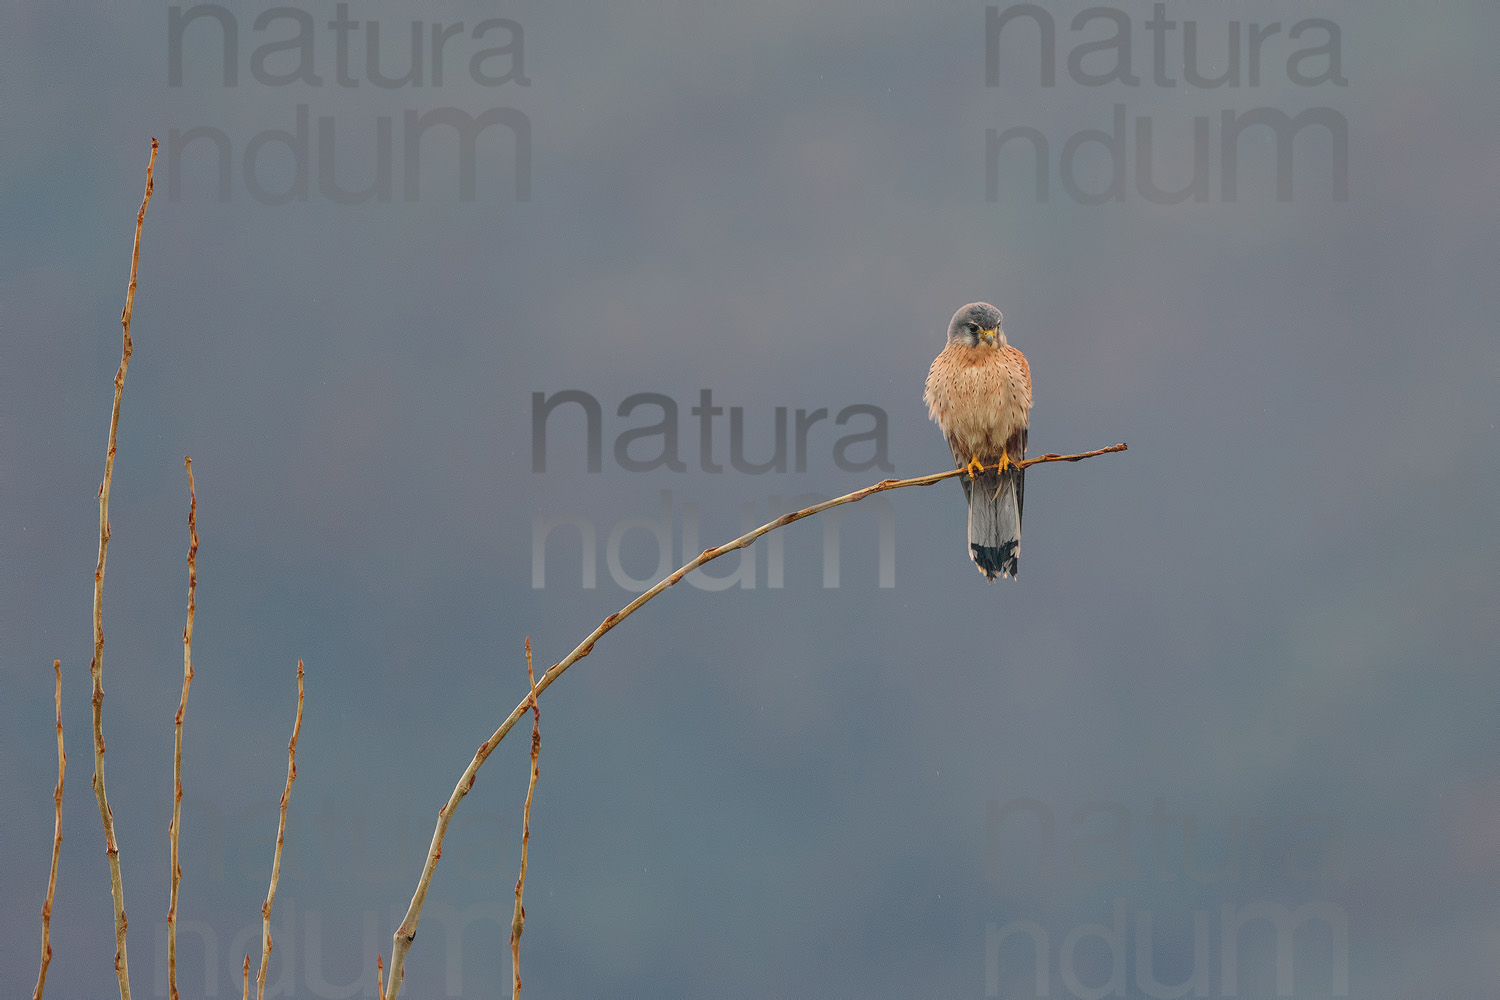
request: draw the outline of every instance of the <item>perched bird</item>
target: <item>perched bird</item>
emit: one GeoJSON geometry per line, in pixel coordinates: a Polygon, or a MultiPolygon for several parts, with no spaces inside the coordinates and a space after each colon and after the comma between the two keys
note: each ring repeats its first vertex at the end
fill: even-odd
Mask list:
{"type": "Polygon", "coordinates": [[[1023,353],[1007,343],[1000,311],[986,302],[968,304],[955,313],[947,331],[947,344],[930,367],[924,395],[931,417],[946,436],[957,467],[969,470],[960,480],[968,502],[968,538],[971,557],[983,575],[991,581],[998,575],[1016,577],[1023,503],[1024,470],[1014,464],[1024,459],[1032,397],[1029,367],[1023,353]]]}

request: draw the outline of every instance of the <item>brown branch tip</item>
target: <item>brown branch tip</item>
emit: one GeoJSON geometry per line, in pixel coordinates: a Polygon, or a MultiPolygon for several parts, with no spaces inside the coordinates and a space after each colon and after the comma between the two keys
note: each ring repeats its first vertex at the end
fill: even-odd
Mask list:
{"type": "Polygon", "coordinates": [[[270,919],[279,878],[287,815],[292,786],[297,772],[295,755],[303,713],[304,687],[304,662],[299,658],[297,670],[298,697],[294,726],[288,746],[288,766],[286,782],[280,802],[280,814],[270,882],[266,899],[262,907],[263,928],[261,960],[257,980],[257,1000],[264,1000],[265,988],[269,959],[273,944],[270,932],[270,919]]]}
{"type": "Polygon", "coordinates": [[[42,947],[40,969],[37,983],[33,993],[33,1000],[41,1000],[52,955],[50,940],[50,920],[56,886],[61,840],[62,801],[66,766],[66,757],[61,712],[62,693],[60,660],[54,660],[55,688],[56,737],[58,761],[58,772],[54,795],[54,806],[55,810],[53,847],[48,887],[42,911],[42,947]]]}
{"type": "Polygon", "coordinates": [[[114,962],[121,1000],[131,1000],[126,940],[127,926],[119,853],[112,813],[107,798],[104,765],[105,744],[102,731],[102,705],[104,698],[102,679],[104,639],[103,630],[103,583],[110,537],[109,504],[117,445],[123,388],[133,348],[130,334],[144,216],[154,189],[154,165],[158,149],[157,141],[153,137],[146,175],[145,191],[137,215],[127,293],[121,315],[122,335],[122,354],[115,378],[104,475],[98,493],[99,515],[99,546],[94,579],[93,621],[94,629],[94,649],[91,663],[94,758],[93,786],[101,818],[110,873],[116,947],[114,962]]]}
{"type": "Polygon", "coordinates": [[[529,819],[534,794],[539,774],[538,762],[540,741],[539,730],[539,707],[529,637],[525,642],[525,655],[531,692],[529,698],[533,719],[533,731],[531,745],[531,767],[529,783],[523,811],[523,831],[520,870],[515,889],[515,899],[510,942],[513,961],[513,1000],[518,1000],[522,983],[519,970],[519,941],[524,929],[525,911],[523,904],[523,894],[528,864],[529,838],[529,819]]]}

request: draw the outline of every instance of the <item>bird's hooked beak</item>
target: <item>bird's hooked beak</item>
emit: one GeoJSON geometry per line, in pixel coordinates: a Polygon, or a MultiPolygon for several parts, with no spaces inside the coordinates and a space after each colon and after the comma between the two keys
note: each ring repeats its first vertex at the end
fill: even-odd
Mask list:
{"type": "Polygon", "coordinates": [[[985,329],[980,330],[978,336],[981,342],[993,347],[997,345],[999,334],[999,326],[995,328],[985,329]]]}

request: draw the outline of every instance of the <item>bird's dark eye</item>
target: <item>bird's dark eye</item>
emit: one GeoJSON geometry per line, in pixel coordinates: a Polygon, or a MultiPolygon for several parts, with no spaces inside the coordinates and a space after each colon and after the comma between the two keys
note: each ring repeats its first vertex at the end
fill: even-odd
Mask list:
{"type": "Polygon", "coordinates": [[[976,323],[971,322],[966,324],[967,328],[970,332],[978,332],[978,327],[976,323]]]}

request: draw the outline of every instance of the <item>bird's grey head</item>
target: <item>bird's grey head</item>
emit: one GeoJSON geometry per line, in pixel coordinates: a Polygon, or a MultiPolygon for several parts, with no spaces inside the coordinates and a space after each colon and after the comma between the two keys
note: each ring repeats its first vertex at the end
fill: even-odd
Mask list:
{"type": "Polygon", "coordinates": [[[991,346],[1004,346],[1007,342],[1002,327],[1003,317],[1001,312],[992,305],[981,301],[964,306],[953,315],[948,332],[948,342],[973,347],[982,343],[991,346]]]}

